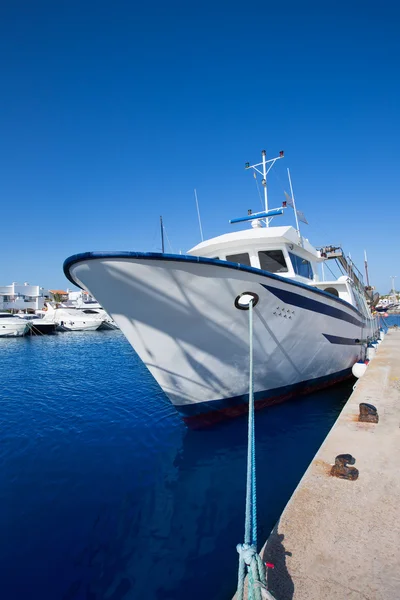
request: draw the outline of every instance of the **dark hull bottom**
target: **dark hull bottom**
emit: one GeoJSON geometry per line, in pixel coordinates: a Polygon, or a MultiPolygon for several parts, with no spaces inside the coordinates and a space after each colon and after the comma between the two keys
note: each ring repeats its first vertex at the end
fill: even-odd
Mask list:
{"type": "Polygon", "coordinates": [[[114,330],[118,328],[111,323],[109,323],[104,321],[100,326],[97,331],[102,330],[114,330]]]}
{"type": "MultiPolygon", "coordinates": [[[[351,369],[346,370],[327,376],[264,392],[259,392],[255,394],[255,410],[260,410],[283,402],[290,399],[324,389],[349,379],[353,377],[351,369]]],[[[183,410],[187,413],[188,407],[176,407],[180,413],[185,423],[192,429],[202,429],[232,418],[248,413],[248,395],[220,401],[214,401],[220,405],[223,403],[227,405],[212,409],[214,402],[197,404],[194,409],[199,411],[204,410],[193,415],[182,414],[183,410]],[[209,405],[208,411],[206,406],[209,405]]],[[[188,409],[193,411],[193,404],[188,409]]]]}
{"type": "Polygon", "coordinates": [[[30,327],[27,332],[26,335],[43,335],[54,334],[56,331],[57,324],[50,323],[42,324],[44,323],[40,324],[30,324],[30,327]]]}

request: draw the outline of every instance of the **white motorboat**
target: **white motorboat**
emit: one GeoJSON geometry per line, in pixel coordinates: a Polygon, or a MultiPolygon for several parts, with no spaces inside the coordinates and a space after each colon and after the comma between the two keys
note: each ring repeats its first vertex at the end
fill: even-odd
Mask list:
{"type": "Polygon", "coordinates": [[[24,336],[27,332],[29,328],[29,324],[27,322],[23,321],[16,316],[6,312],[0,312],[0,337],[11,337],[24,336]]]}
{"type": "Polygon", "coordinates": [[[198,244],[185,255],[133,252],[89,252],[69,257],[64,264],[64,271],[69,280],[94,295],[116,322],[146,366],[187,423],[196,426],[245,412],[248,404],[249,356],[248,307],[251,299],[254,309],[254,386],[256,407],[261,408],[300,394],[322,388],[350,377],[353,364],[364,357],[366,342],[377,335],[377,324],[369,309],[361,276],[339,248],[328,247],[317,250],[300,233],[298,218],[301,214],[295,207],[293,191],[286,202],[295,209],[296,228],[289,226],[271,227],[271,219],[284,213],[288,205],[268,210],[266,179],[269,169],[283,154],[268,161],[263,150],[261,163],[245,166],[262,175],[266,210],[230,222],[252,222],[250,229],[225,234],[198,244]],[[330,260],[339,262],[344,274],[329,281],[319,280],[317,265],[330,260]]]}
{"type": "Polygon", "coordinates": [[[92,307],[89,303],[85,303],[85,305],[76,307],[76,310],[80,312],[83,315],[90,315],[102,319],[102,324],[100,325],[100,329],[119,329],[118,325],[114,321],[100,305],[97,307],[92,307]]]}
{"type": "Polygon", "coordinates": [[[28,323],[28,328],[27,335],[46,335],[55,333],[57,326],[57,324],[46,320],[45,318],[41,318],[40,314],[35,314],[19,313],[17,316],[28,323]]]}
{"type": "Polygon", "coordinates": [[[113,320],[97,301],[89,296],[92,299],[87,299],[88,293],[81,291],[79,292],[69,292],[69,297],[67,302],[61,304],[60,308],[70,308],[78,310],[83,314],[95,316],[102,319],[103,321],[99,329],[119,329],[117,325],[113,320]]]}
{"type": "Polygon", "coordinates": [[[47,322],[51,322],[56,324],[59,331],[94,331],[100,328],[103,322],[103,318],[101,316],[93,315],[87,315],[78,310],[71,308],[55,308],[49,303],[47,306],[46,316],[44,317],[47,322]]]}

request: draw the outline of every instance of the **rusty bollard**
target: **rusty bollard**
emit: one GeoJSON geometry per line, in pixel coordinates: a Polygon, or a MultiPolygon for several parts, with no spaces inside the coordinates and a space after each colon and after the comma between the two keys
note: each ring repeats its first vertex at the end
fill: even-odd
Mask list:
{"type": "Polygon", "coordinates": [[[337,456],[335,460],[335,464],[332,466],[330,474],[336,477],[349,480],[355,480],[358,478],[359,472],[356,468],[348,465],[353,465],[356,461],[354,457],[350,454],[342,454],[337,456]]]}
{"type": "Polygon", "coordinates": [[[358,421],[362,422],[375,423],[379,423],[379,416],[376,407],[371,404],[365,403],[360,403],[359,408],[360,412],[358,421]]]}

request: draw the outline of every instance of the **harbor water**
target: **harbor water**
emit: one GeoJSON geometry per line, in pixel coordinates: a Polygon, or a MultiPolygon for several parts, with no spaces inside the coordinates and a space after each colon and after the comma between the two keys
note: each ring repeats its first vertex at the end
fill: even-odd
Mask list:
{"type": "MultiPolygon", "coordinates": [[[[243,542],[247,429],[247,418],[240,418],[204,431],[189,431],[119,331],[100,331],[0,340],[1,483],[0,488],[0,596],[2,600],[145,600],[226,599],[234,594],[237,569],[236,543],[243,542]]],[[[298,482],[352,390],[353,381],[270,408],[256,415],[259,539],[265,540],[298,482]]]]}

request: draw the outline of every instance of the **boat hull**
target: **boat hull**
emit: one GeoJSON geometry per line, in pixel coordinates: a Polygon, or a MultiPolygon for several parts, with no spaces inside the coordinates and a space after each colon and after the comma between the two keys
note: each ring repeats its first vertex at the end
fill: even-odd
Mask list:
{"type": "Polygon", "coordinates": [[[115,330],[119,329],[117,325],[114,323],[113,322],[104,320],[99,328],[99,329],[104,330],[115,330]]]}
{"type": "Polygon", "coordinates": [[[57,326],[55,323],[51,323],[43,322],[40,320],[29,321],[29,328],[26,335],[36,336],[34,335],[50,335],[56,333],[57,326]]]}
{"type": "Polygon", "coordinates": [[[83,322],[70,320],[61,321],[57,326],[57,331],[95,331],[99,329],[102,325],[102,321],[97,321],[91,322],[87,321],[83,322]]]}
{"type": "Polygon", "coordinates": [[[8,324],[0,323],[0,337],[20,337],[24,336],[27,332],[29,327],[27,323],[23,323],[19,324],[18,323],[8,324]]]}
{"type": "Polygon", "coordinates": [[[364,355],[365,348],[361,341],[375,334],[376,324],[372,318],[368,319],[349,304],[324,292],[257,269],[217,260],[182,256],[133,253],[89,253],[66,259],[65,272],[72,282],[83,287],[96,297],[116,322],[142,360],[186,422],[196,424],[207,423],[246,412],[248,399],[249,355],[248,311],[237,308],[237,298],[245,292],[251,292],[259,299],[254,310],[254,387],[256,404],[261,407],[340,381],[349,376],[352,365],[364,355]]]}
{"type": "MultiPolygon", "coordinates": [[[[271,390],[259,391],[254,394],[254,406],[256,411],[264,409],[304,395],[319,391],[353,378],[351,367],[342,371],[325,376],[271,390]]],[[[213,405],[208,404],[206,412],[200,412],[188,415],[181,414],[183,421],[192,429],[199,429],[219,423],[228,419],[238,417],[248,412],[248,395],[235,397],[218,401],[213,405]]]]}

